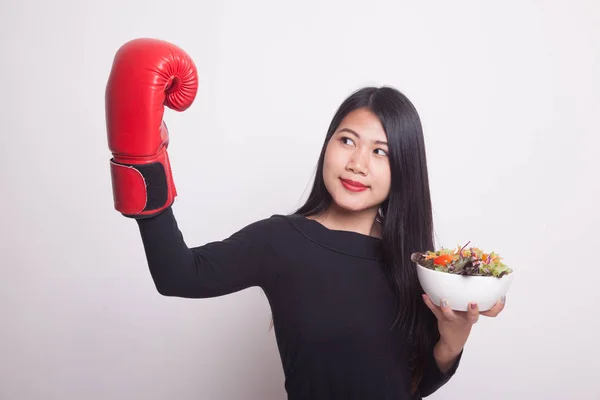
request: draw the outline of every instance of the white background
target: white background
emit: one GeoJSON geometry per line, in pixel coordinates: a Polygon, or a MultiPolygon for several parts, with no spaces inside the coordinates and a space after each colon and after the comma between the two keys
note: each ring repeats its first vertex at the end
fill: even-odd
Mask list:
{"type": "Polygon", "coordinates": [[[199,68],[200,88],[194,105],[185,113],[166,112],[171,135],[170,155],[179,194],[174,209],[188,245],[197,245],[224,238],[254,220],[294,210],[306,196],[329,121],[342,99],[363,85],[394,85],[416,104],[425,127],[438,245],[451,247],[471,239],[477,246],[499,252],[518,272],[504,312],[496,319],[483,319],[475,326],[457,375],[430,399],[600,399],[599,306],[600,257],[599,219],[600,3],[596,1],[323,1],[285,2],[272,0],[186,1],[4,1],[0,11],[3,91],[0,116],[2,168],[0,294],[0,399],[15,399],[284,399],[283,377],[265,296],[256,287],[217,299],[193,300],[160,297],[150,277],[136,223],[113,210],[104,114],[104,89],[115,51],[128,40],[142,36],[169,40],[189,52],[199,68]]]}

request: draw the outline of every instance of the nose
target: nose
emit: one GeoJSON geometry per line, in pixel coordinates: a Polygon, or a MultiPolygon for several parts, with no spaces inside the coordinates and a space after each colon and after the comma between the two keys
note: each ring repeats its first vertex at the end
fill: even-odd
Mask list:
{"type": "Polygon", "coordinates": [[[360,175],[366,176],[368,172],[368,155],[366,155],[364,151],[356,150],[352,155],[352,157],[350,158],[346,168],[347,170],[360,175]]]}

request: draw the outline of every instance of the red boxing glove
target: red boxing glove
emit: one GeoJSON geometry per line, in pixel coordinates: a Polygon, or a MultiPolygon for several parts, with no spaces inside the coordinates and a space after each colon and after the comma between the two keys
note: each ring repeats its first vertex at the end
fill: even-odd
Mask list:
{"type": "Polygon", "coordinates": [[[115,209],[127,217],[140,218],[156,215],[171,205],[177,194],[172,175],[167,149],[169,142],[169,133],[163,121],[164,105],[176,111],[185,111],[195,99],[198,87],[198,80],[196,66],[190,57],[181,49],[172,44],[157,39],[136,39],[124,44],[116,53],[106,88],[105,99],[108,144],[113,156],[110,163],[114,205],[115,209]]]}

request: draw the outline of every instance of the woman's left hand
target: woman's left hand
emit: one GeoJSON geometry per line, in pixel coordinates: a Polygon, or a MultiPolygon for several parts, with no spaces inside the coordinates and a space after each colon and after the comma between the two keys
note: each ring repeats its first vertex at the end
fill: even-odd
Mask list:
{"type": "Polygon", "coordinates": [[[477,304],[471,303],[468,311],[458,311],[452,310],[448,304],[442,301],[441,306],[436,306],[427,295],[423,293],[423,300],[429,308],[435,315],[438,321],[438,327],[441,337],[440,339],[448,348],[457,353],[463,349],[470,334],[472,327],[478,320],[480,315],[491,317],[495,317],[504,309],[505,301],[504,297],[497,302],[492,308],[484,312],[480,312],[477,304]]]}

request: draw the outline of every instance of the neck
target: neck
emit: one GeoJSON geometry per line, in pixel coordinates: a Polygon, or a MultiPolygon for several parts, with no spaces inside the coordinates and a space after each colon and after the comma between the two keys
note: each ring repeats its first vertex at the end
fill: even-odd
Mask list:
{"type": "Polygon", "coordinates": [[[342,209],[333,203],[329,208],[319,215],[314,216],[313,218],[328,228],[334,230],[341,230],[354,232],[368,236],[381,237],[381,227],[375,220],[378,209],[376,208],[357,211],[350,211],[342,209]]]}

